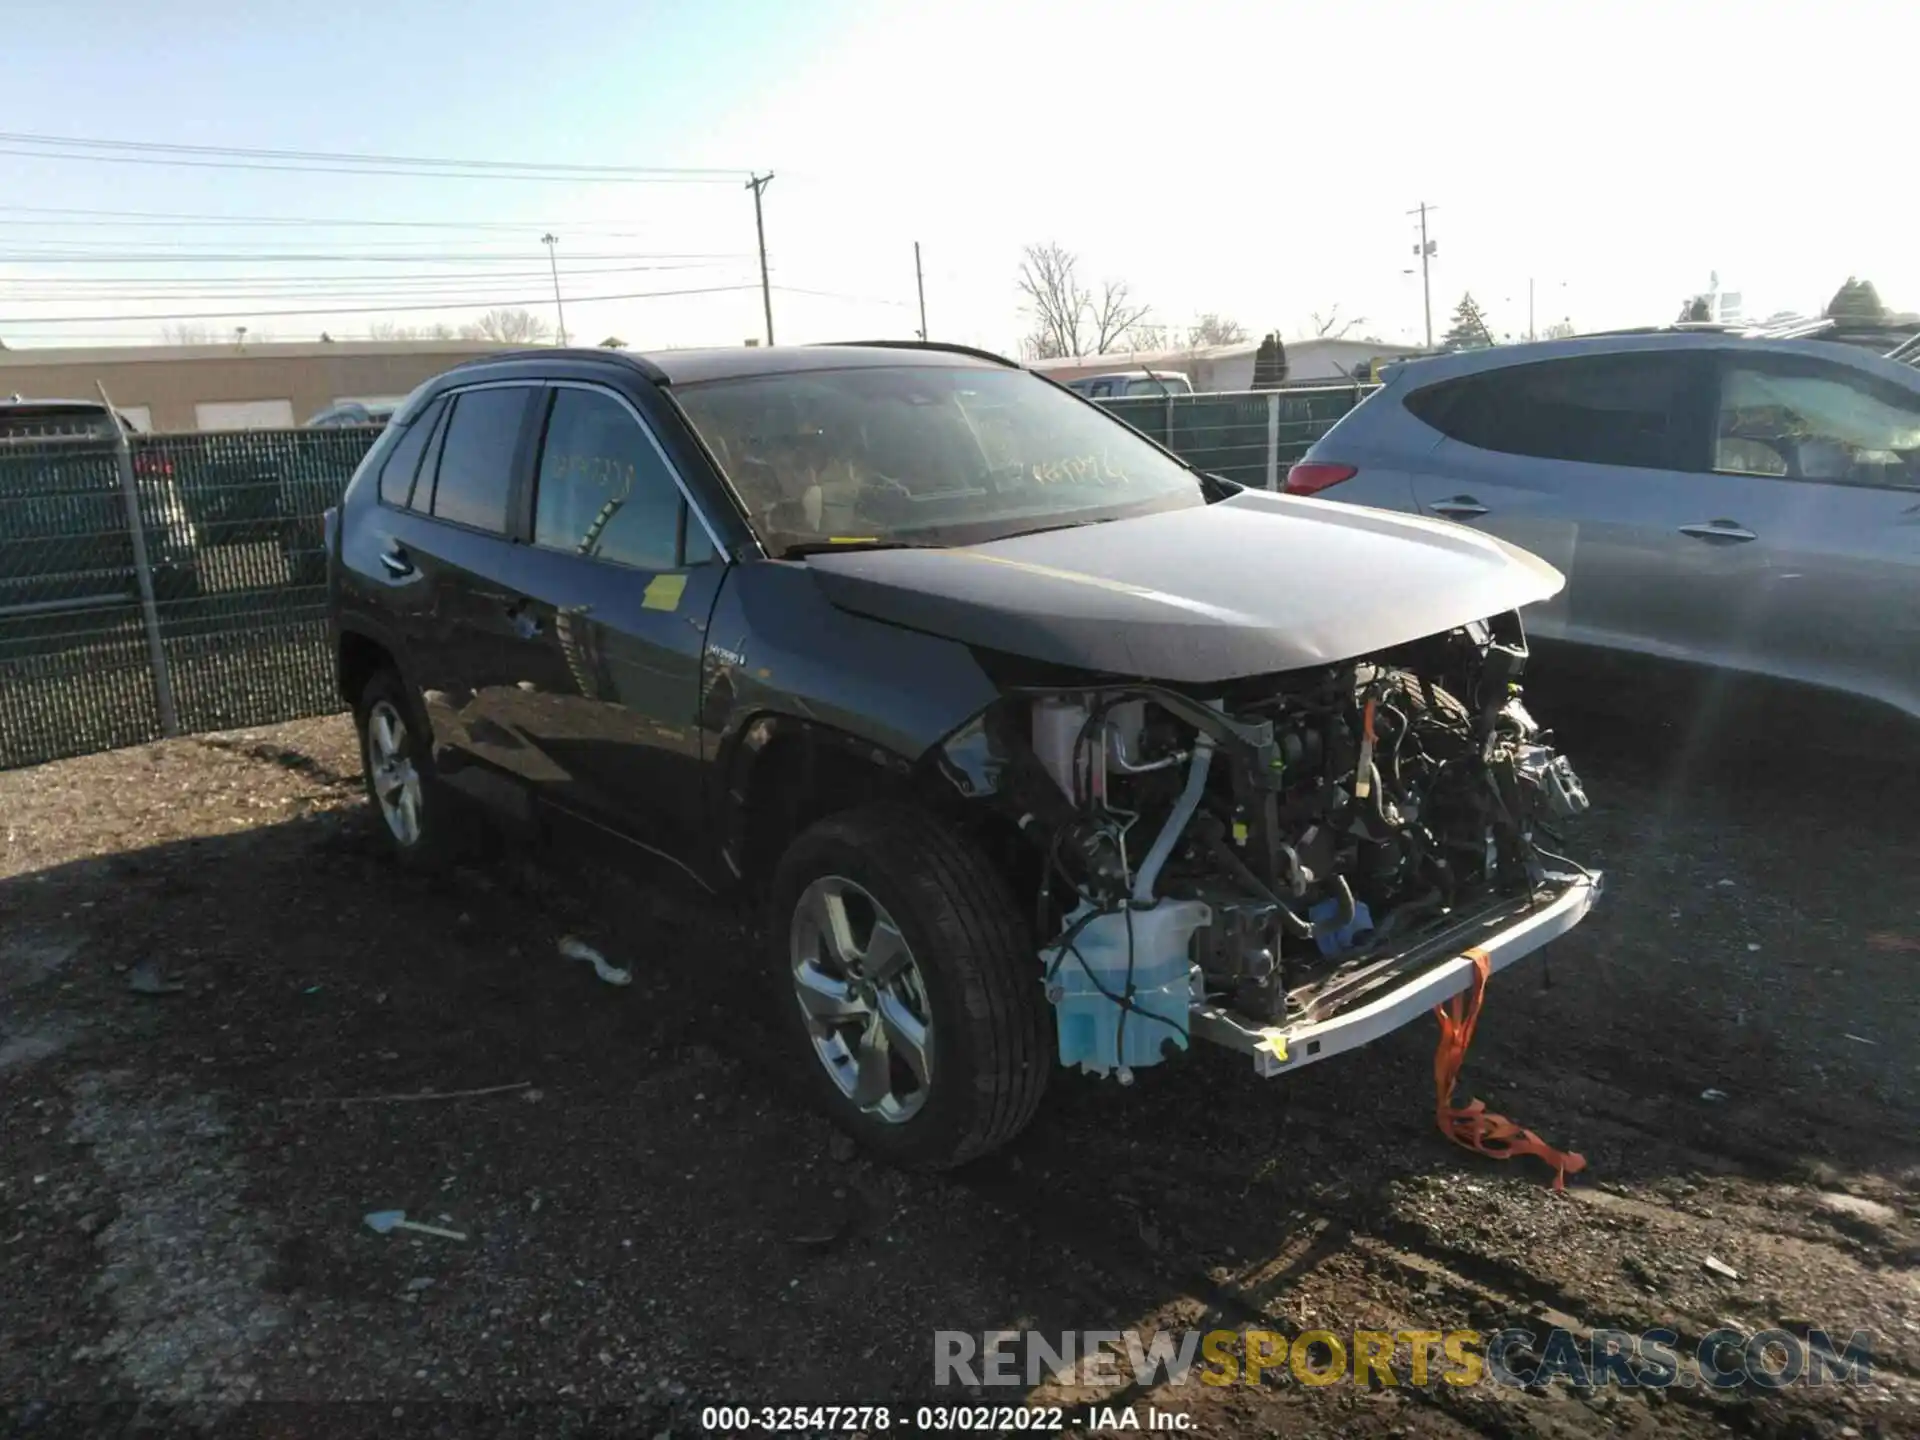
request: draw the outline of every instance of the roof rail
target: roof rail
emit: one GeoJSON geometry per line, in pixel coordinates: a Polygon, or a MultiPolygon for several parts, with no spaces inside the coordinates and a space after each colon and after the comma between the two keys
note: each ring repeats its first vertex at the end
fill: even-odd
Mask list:
{"type": "Polygon", "coordinates": [[[926,350],[954,353],[989,361],[1008,368],[1026,368],[1017,361],[987,350],[955,343],[920,340],[890,339],[818,342],[823,345],[832,346],[926,350]]]}
{"type": "Polygon", "coordinates": [[[548,361],[559,359],[597,361],[627,365],[639,370],[648,380],[659,385],[667,384],[667,377],[660,367],[643,355],[628,350],[578,346],[538,346],[504,349],[461,361],[448,372],[510,361],[514,362],[531,360],[548,361]]]}
{"type": "Polygon", "coordinates": [[[1830,317],[1794,317],[1771,324],[1764,324],[1747,329],[1742,333],[1748,338],[1785,340],[1807,338],[1822,334],[1835,328],[1835,321],[1830,317]]]}

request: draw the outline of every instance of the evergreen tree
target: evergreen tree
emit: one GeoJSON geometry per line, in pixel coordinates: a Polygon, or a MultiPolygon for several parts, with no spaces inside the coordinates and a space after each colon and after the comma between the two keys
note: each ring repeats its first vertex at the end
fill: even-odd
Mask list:
{"type": "Polygon", "coordinates": [[[1872,283],[1850,276],[1835,294],[1824,311],[1827,316],[1837,320],[1872,323],[1884,319],[1888,312],[1872,283]]]}
{"type": "Polygon", "coordinates": [[[1276,389],[1283,385],[1287,377],[1289,364],[1280,335],[1276,332],[1268,332],[1256,352],[1251,388],[1255,390],[1276,389]]]}
{"type": "Polygon", "coordinates": [[[1446,352],[1489,347],[1494,343],[1483,316],[1471,294],[1466,293],[1456,308],[1450,327],[1443,339],[1440,348],[1446,352]]]}

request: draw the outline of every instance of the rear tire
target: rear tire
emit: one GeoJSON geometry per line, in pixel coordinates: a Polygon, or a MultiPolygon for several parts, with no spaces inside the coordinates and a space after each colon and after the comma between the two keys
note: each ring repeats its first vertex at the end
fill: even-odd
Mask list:
{"type": "Polygon", "coordinates": [[[929,1169],[953,1168],[1009,1142],[1028,1124],[1041,1098],[1052,1061],[1036,949],[1006,880],[968,839],[931,813],[899,804],[880,804],[830,817],[799,836],[778,864],[770,893],[770,961],[795,1059],[813,1096],[832,1119],[869,1150],[894,1163],[929,1169]],[[838,923],[844,947],[826,933],[838,923]]]}
{"type": "Polygon", "coordinates": [[[366,791],[385,841],[397,858],[410,867],[426,870],[442,869],[455,857],[458,826],[451,799],[434,770],[423,711],[394,669],[384,667],[373,674],[362,688],[355,707],[366,791]]]}

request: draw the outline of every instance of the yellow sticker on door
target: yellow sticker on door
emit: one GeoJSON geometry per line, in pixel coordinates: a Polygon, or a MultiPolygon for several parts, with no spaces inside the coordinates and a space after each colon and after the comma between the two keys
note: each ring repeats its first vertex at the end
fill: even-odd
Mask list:
{"type": "Polygon", "coordinates": [[[683,574],[669,573],[655,576],[646,587],[643,597],[643,609],[672,611],[677,609],[685,589],[687,577],[683,574]]]}

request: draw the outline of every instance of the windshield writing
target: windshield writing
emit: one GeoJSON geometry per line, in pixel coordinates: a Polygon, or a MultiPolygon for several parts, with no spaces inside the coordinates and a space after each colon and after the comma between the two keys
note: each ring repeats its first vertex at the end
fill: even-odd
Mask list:
{"type": "Polygon", "coordinates": [[[675,394],[740,496],[761,539],[776,553],[793,546],[829,543],[836,537],[942,544],[970,543],[1028,530],[1203,504],[1197,477],[1119,422],[1025,372],[907,365],[784,374],[690,385],[675,394]]]}

